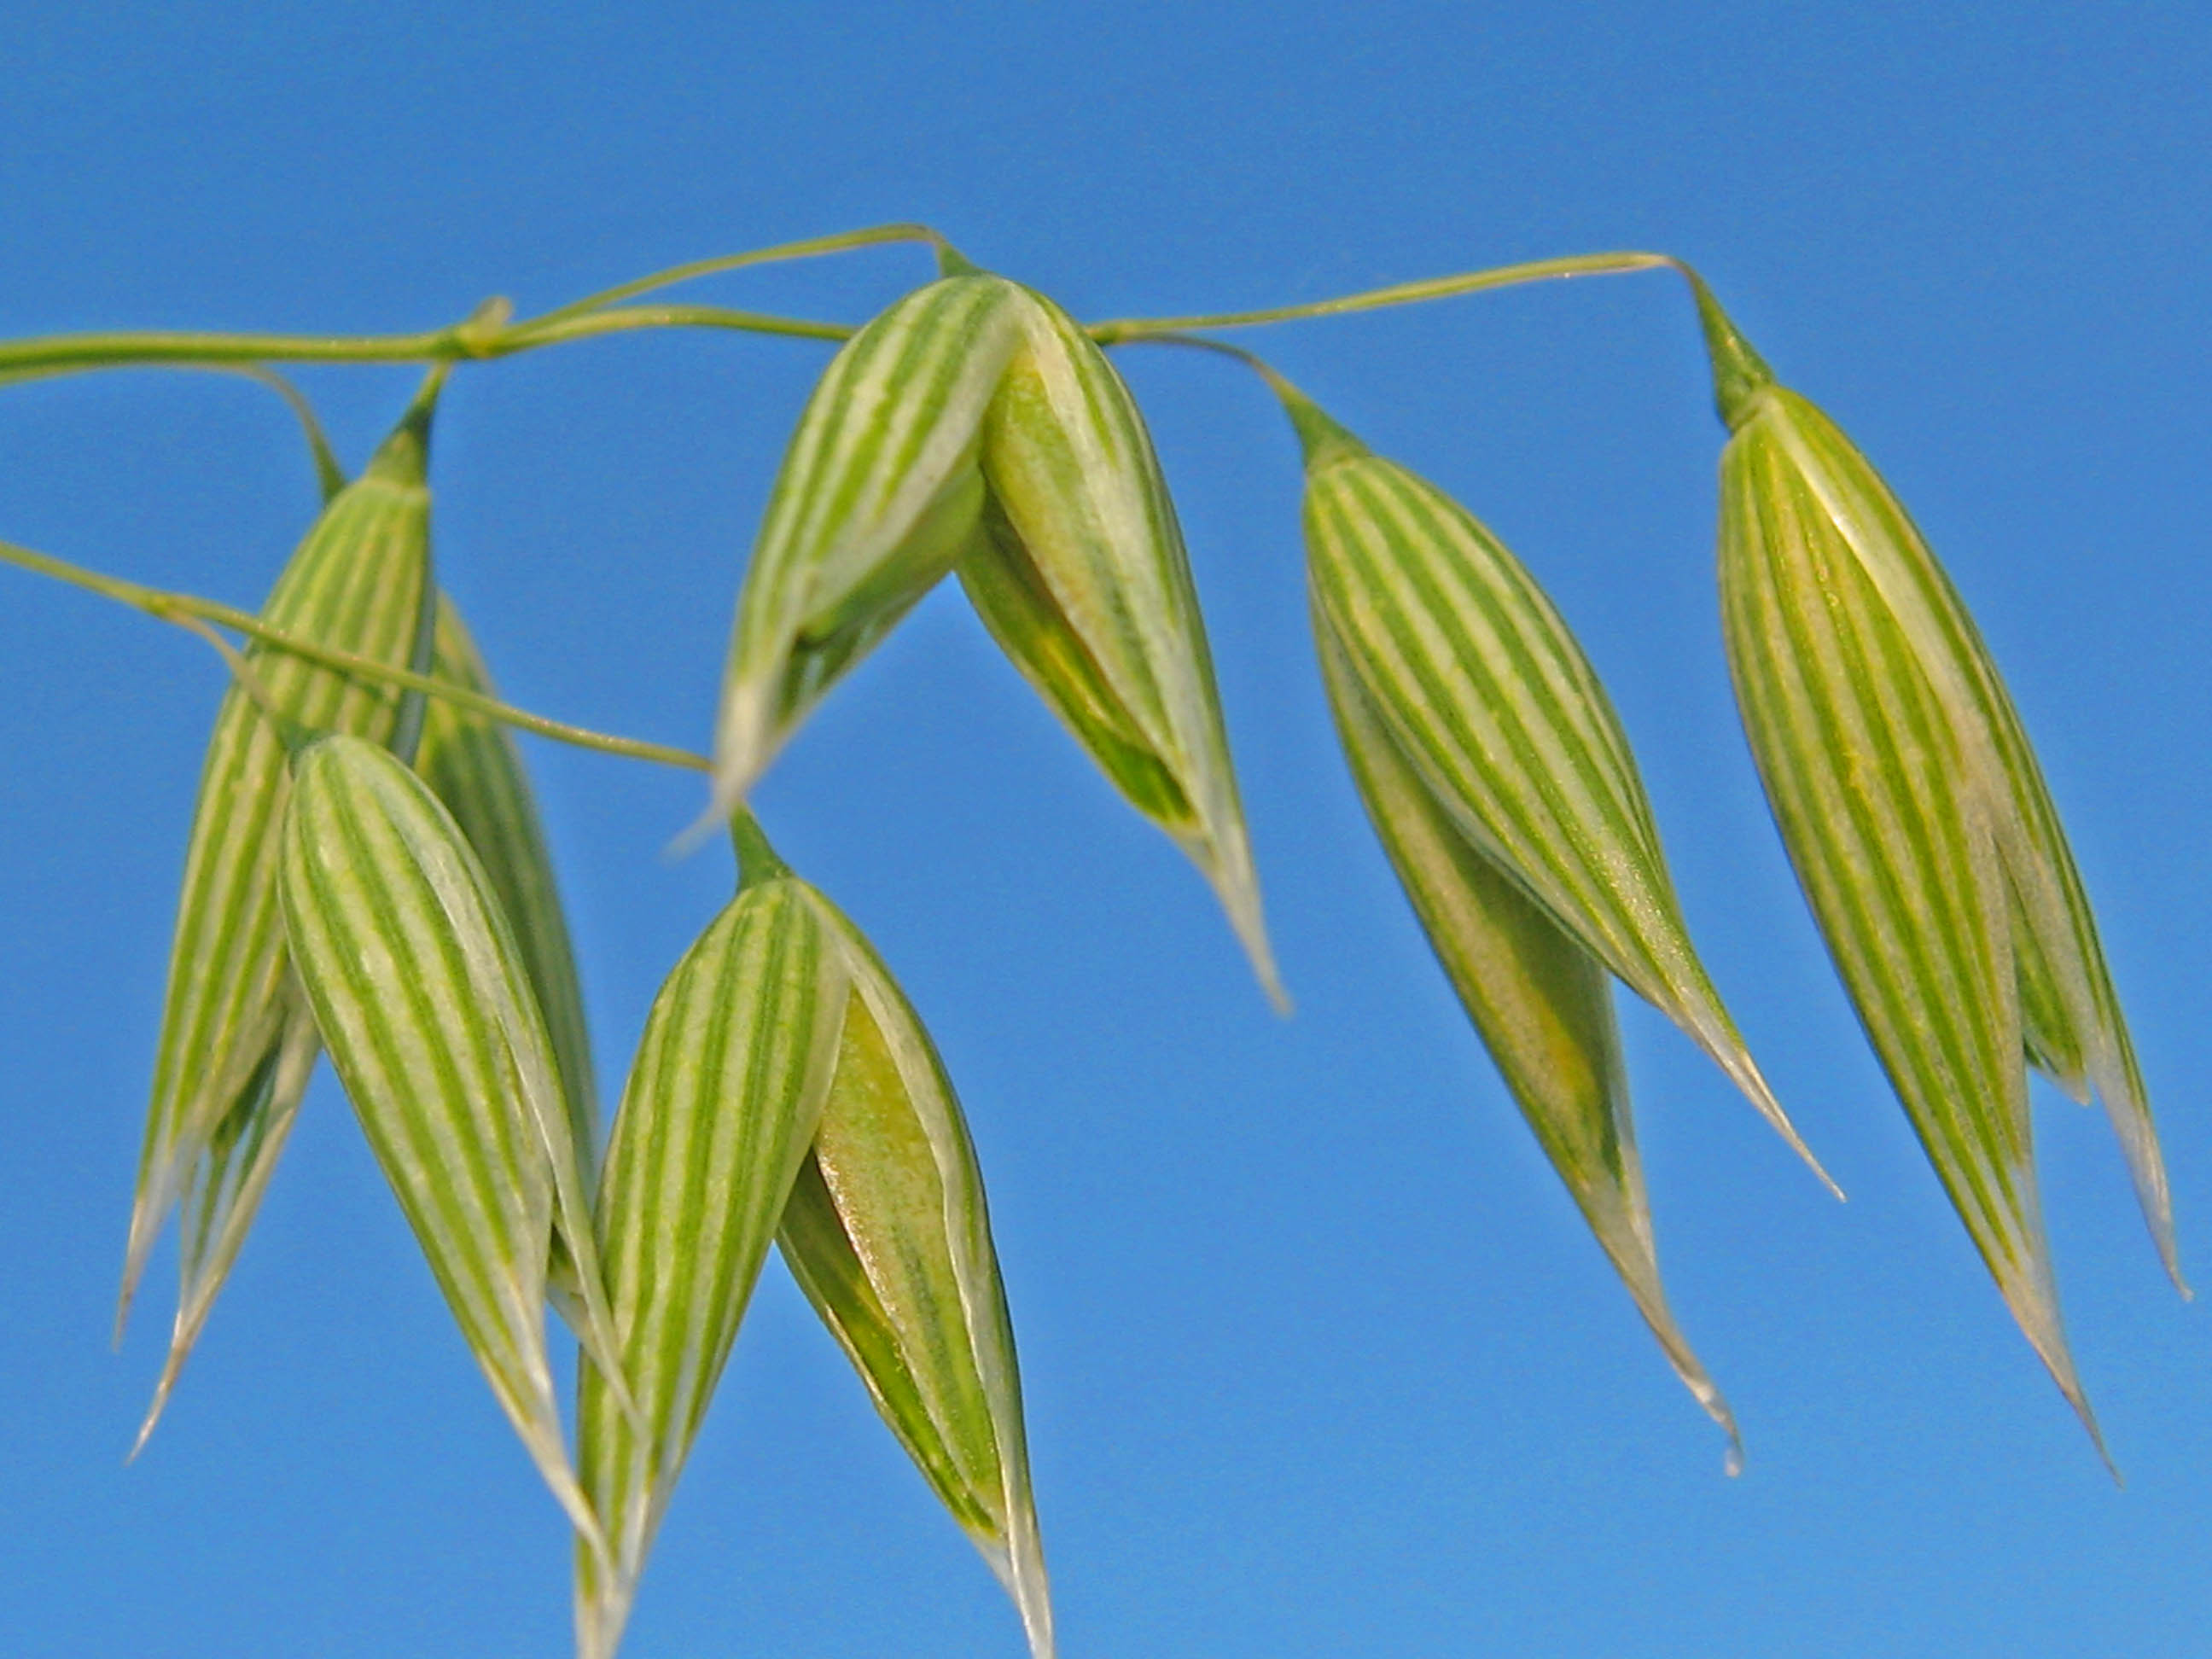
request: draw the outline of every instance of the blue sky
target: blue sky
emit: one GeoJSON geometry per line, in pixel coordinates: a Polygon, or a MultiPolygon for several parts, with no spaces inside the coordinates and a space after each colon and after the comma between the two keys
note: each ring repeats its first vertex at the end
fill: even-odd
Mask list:
{"type": "MultiPolygon", "coordinates": [[[[1244,334],[1373,446],[1434,478],[1494,526],[1550,589],[1622,708],[1705,959],[1794,1118],[1852,1198],[1833,1205],[1690,1045],[1641,1006],[1622,1008],[1667,1283],[1685,1327],[1743,1422],[1746,1474],[1669,1375],[1468,1030],[1372,842],[1331,740],[1306,631],[1289,432],[1249,376],[1195,354],[1126,351],[1189,538],[1294,1020],[1271,1016],[1198,877],[1110,792],[945,591],[830,698],[759,794],[770,833],[874,939],[944,1048],[983,1157],[1027,1384],[1038,1496],[1067,1655],[2039,1656],[2188,1653],[2212,1645],[2212,1331],[2164,1285],[2104,1123],[2038,1087],[2040,1165],[2070,1334],[2126,1486],[2116,1489],[2002,1308],[1869,1056],[1796,894],[1733,715],[1711,584],[1717,425],[1680,284],[1644,275],[1244,334]]],[[[9,3],[0,32],[0,336],[112,326],[383,331],[441,325],[495,292],[536,310],[676,261],[890,219],[920,218],[1088,319],[1281,302],[1525,257],[1644,246],[1696,261],[1780,374],[1840,420],[1908,501],[1977,613],[2036,739],[2098,908],[2162,1123],[2186,1265],[2207,1280],[2212,940],[2205,518],[2212,32],[2197,7],[1044,5],[488,9],[9,3]]],[[[11,1146],[0,1188],[2,1599],[23,1655],[545,1655],[568,1639],[564,1532],[465,1352],[335,1086],[319,1080],[243,1261],[148,1454],[121,1463],[159,1363],[168,1253],[119,1356],[106,1344],[184,836],[221,671],[204,646],[82,595],[0,571],[0,1115],[11,1146]]],[[[703,745],[736,586],[777,456],[826,349],[806,343],[675,334],[597,342],[462,372],[446,398],[434,461],[440,566],[516,702],[602,728],[703,745]]],[[[1013,1613],[909,1468],[779,1267],[770,1267],[647,1577],[627,1654],[1018,1655],[1013,1613]]],[[[312,477],[280,405],[242,380],[125,373],[0,388],[0,536],[147,580],[255,605],[313,511],[312,477]]],[[[611,1095],[658,981],[728,890],[724,855],[660,856],[700,804],[694,779],[532,744],[611,1095]]],[[[896,249],[718,280],[701,297],[858,322],[929,273],[896,249]]],[[[410,370],[302,374],[353,464],[406,401],[410,370]]]]}

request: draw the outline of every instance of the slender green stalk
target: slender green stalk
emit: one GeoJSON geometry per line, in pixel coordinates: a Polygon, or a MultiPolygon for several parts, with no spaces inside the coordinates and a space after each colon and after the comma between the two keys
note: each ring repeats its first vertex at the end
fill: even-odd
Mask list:
{"type": "Polygon", "coordinates": [[[1170,345],[1205,350],[1233,359],[1252,370],[1273,392],[1305,449],[1309,472],[1316,470],[1328,456],[1340,453],[1358,454],[1364,449],[1289,380],[1256,354],[1230,343],[1194,335],[1162,334],[1145,336],[1133,343],[1170,345]]]}
{"type": "MultiPolygon", "coordinates": [[[[900,241],[927,242],[957,260],[943,237],[927,226],[902,222],[683,264],[602,291],[520,323],[508,324],[497,302],[447,328],[412,333],[338,336],[170,331],[70,334],[0,343],[0,381],[106,368],[161,366],[219,368],[271,362],[362,363],[483,360],[599,335],[660,327],[719,327],[778,336],[842,340],[856,331],[844,325],[704,306],[623,307],[617,302],[678,283],[762,263],[818,255],[900,241]]],[[[1548,280],[1673,267],[1696,283],[1695,273],[1669,255],[1643,252],[1615,252],[1540,260],[1389,286],[1320,301],[1241,312],[1112,320],[1090,325],[1086,331],[1100,344],[1121,343],[1202,328],[1236,327],[1352,313],[1548,280]]]]}
{"type": "Polygon", "coordinates": [[[1128,337],[1125,343],[1169,345],[1199,349],[1234,359],[1255,372],[1285,404],[1293,399],[1307,402],[1296,386],[1264,359],[1245,348],[1189,333],[1147,333],[1128,337]]]}
{"type": "Polygon", "coordinates": [[[163,621],[190,628],[194,621],[215,623],[276,648],[348,674],[443,699],[457,707],[556,741],[609,754],[702,772],[712,769],[708,757],[678,748],[605,733],[549,719],[485,696],[466,691],[444,680],[390,666],[348,652],[322,647],[264,624],[251,614],[218,601],[155,589],[0,540],[0,562],[40,574],[130,606],[163,621]]]}
{"type": "Polygon", "coordinates": [[[757,264],[797,259],[899,242],[924,242],[941,250],[949,246],[940,234],[927,225],[902,222],[780,245],[750,252],[690,262],[594,294],[539,316],[534,322],[541,325],[602,309],[651,291],[695,279],[757,264]]]}
{"type": "Polygon", "coordinates": [[[854,331],[845,325],[710,307],[674,306],[599,310],[586,315],[488,325],[481,314],[445,329],[409,334],[337,336],[174,332],[124,332],[61,335],[0,343],[0,382],[100,369],[155,367],[222,368],[277,362],[328,363],[450,362],[495,358],[570,340],[643,328],[720,327],[759,333],[841,340],[854,331]]]}
{"type": "Polygon", "coordinates": [[[172,331],[83,333],[43,337],[0,343],[0,381],[107,368],[157,367],[210,368],[270,362],[358,363],[430,362],[477,355],[462,342],[460,325],[452,328],[404,334],[356,336],[275,335],[172,331]]]}
{"type": "Polygon", "coordinates": [[[281,732],[294,726],[260,683],[244,655],[212,625],[196,617],[179,615],[167,619],[204,641],[222,658],[235,683],[264,719],[281,732]]]}
{"type": "Polygon", "coordinates": [[[218,365],[213,372],[232,374],[254,381],[276,392],[287,404],[302,428],[317,474],[319,486],[325,501],[344,485],[346,477],[319,417],[308,399],[288,377],[258,364],[218,365]]]}
{"type": "Polygon", "coordinates": [[[489,359],[575,339],[630,331],[670,327],[712,327],[776,336],[843,341],[857,331],[848,325],[781,317],[725,307],[694,305],[664,305],[598,310],[586,314],[530,320],[507,329],[483,342],[470,356],[489,359]]]}
{"type": "Polygon", "coordinates": [[[1208,313],[1164,318],[1118,319],[1089,325],[1088,333],[1101,345],[1112,345],[1200,328],[1238,327],[1364,312],[1541,281],[1668,268],[1687,270],[1669,255],[1638,252],[1616,252],[1545,259],[1399,284],[1316,301],[1242,312],[1208,313]]]}

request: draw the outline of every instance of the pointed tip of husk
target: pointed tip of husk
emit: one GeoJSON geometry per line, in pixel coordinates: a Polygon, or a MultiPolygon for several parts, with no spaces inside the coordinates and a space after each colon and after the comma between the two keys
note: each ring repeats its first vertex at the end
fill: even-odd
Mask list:
{"type": "Polygon", "coordinates": [[[1032,1659],[1055,1659],[1056,1644],[1048,1579],[1039,1543],[1032,1528],[1017,1546],[1000,1538],[970,1534],[993,1574],[1013,1604],[1022,1624],[1032,1659]]]}
{"type": "Polygon", "coordinates": [[[1744,1464],[1744,1445],[1740,1426],[1729,1403],[1667,1317],[1667,1328],[1661,1334],[1662,1346],[1681,1382],[1698,1404],[1725,1436],[1724,1474],[1731,1479],[1741,1475],[1744,1464]]]}
{"type": "Polygon", "coordinates": [[[1744,1443],[1739,1425],[1727,1401],[1708,1381],[1705,1393],[1697,1393],[1700,1403],[1724,1434],[1727,1442],[1723,1462],[1723,1474],[1731,1479],[1739,1478],[1743,1471],[1745,1461],[1744,1443]]]}
{"type": "Polygon", "coordinates": [[[151,1193],[142,1192],[134,1206],[126,1240],[125,1259],[119,1289],[111,1345],[121,1348],[131,1310],[168,1206],[165,1200],[157,1206],[151,1193]]]}
{"type": "Polygon", "coordinates": [[[144,1449],[166,1409],[192,1346],[191,1337],[180,1328],[173,1337],[167,1356],[155,1385],[150,1404],[125,1460],[126,1465],[134,1462],[144,1449]]]}
{"type": "Polygon", "coordinates": [[[1186,842],[1220,902],[1234,933],[1269,1004],[1278,1016],[1287,1018],[1294,1012],[1294,1004],[1282,981],[1267,933],[1262,905],[1249,854],[1225,862],[1216,857],[1208,844],[1186,842]]]}
{"type": "Polygon", "coordinates": [[[663,849],[662,857],[665,862],[674,863],[688,858],[700,848],[726,821],[712,801],[696,818],[677,833],[663,849]]]}
{"type": "Polygon", "coordinates": [[[2105,1468],[2117,1488],[2124,1490],[2126,1483],[2124,1475],[2111,1455],[2099,1431],[2093,1422],[2088,1425],[2092,1438],[2105,1468]]]}
{"type": "Polygon", "coordinates": [[[1643,1310],[1678,1378],[1726,1438],[1723,1471],[1730,1479],[1741,1476],[1744,1465],[1744,1443],[1738,1423],[1729,1403],[1687,1346],[1662,1304],[1657,1319],[1652,1319],[1650,1309],[1643,1310]]]}
{"type": "Polygon", "coordinates": [[[212,1277],[191,1274],[175,1314],[168,1349],[147,1412],[125,1462],[134,1462],[144,1448],[165,1412],[183,1370],[204,1330],[224,1276],[220,1271],[212,1277]]]}
{"type": "Polygon", "coordinates": [[[1725,1436],[1724,1473],[1732,1478],[1741,1474],[1744,1459],[1743,1438],[1733,1411],[1677,1325],[1662,1289],[1643,1198],[1640,1176],[1636,1176],[1631,1190],[1616,1195],[1613,1203],[1577,1194],[1585,1215],[1668,1364],[1683,1386],[1725,1436]]]}
{"type": "Polygon", "coordinates": [[[2083,1096],[2100,1101],[2124,1156],[2141,1211],[2162,1266],[2182,1300],[2194,1300],[2194,1293],[2181,1269],[2170,1188],[2160,1150],[2130,1059],[2125,1056],[2124,1031],[2118,1039],[2118,1054],[2111,1048],[2089,1070],[2083,1096]]]}
{"type": "Polygon", "coordinates": [[[672,838],[663,854],[670,862],[689,857],[716,833],[727,830],[737,815],[744,810],[751,777],[734,772],[726,772],[718,766],[712,782],[708,803],[698,817],[672,838]]]}
{"type": "Polygon", "coordinates": [[[2164,1268],[2177,1293],[2184,1302],[2193,1302],[2195,1294],[2180,1266],[2170,1208],[2160,1217],[2151,1223],[2154,1243],[2164,1268]]]}
{"type": "Polygon", "coordinates": [[[1738,1042],[1730,1043],[1708,1042],[1701,1037],[1700,1042],[1753,1106],[1785,1141],[1838,1202],[1847,1201],[1847,1196],[1800,1135],[1747,1050],[1738,1042]]]}
{"type": "Polygon", "coordinates": [[[1241,846],[1241,829],[1238,833],[1238,855],[1225,861],[1217,856],[1213,844],[1206,840],[1178,838],[1206,875],[1259,984],[1275,1014],[1287,1019],[1294,1012],[1293,1001],[1283,983],[1269,938],[1256,878],[1248,850],[1241,846]]]}
{"type": "Polygon", "coordinates": [[[745,807],[750,793],[775,757],[782,737],[772,729],[771,689],[758,675],[734,676],[725,690],[713,745],[709,803],[699,819],[678,836],[671,854],[689,854],[711,834],[728,830],[735,815],[745,807]]]}
{"type": "Polygon", "coordinates": [[[2033,1249],[2023,1276],[2008,1281],[2003,1274],[1996,1275],[1999,1291],[2021,1332],[2081,1425],[2099,1457],[2117,1485],[2125,1484],[2108,1448],[2078,1373],[2065,1335],[2040,1223],[2031,1209],[2033,1249]]]}
{"type": "Polygon", "coordinates": [[[1257,926],[1249,933],[1240,927],[1237,933],[1261,989],[1275,1015],[1286,1020],[1295,1014],[1295,1003],[1283,983],[1264,928],[1257,926]]]}
{"type": "Polygon", "coordinates": [[[2060,1387],[2093,1443],[2094,1449],[2116,1487],[2124,1487],[2124,1479],[2109,1449],[2099,1424],[2078,1380],[2073,1378],[2069,1364],[2068,1379],[2061,1381],[2060,1387]]]}
{"type": "MultiPolygon", "coordinates": [[[[1032,1607],[1017,1592],[1016,1600],[1032,1659],[1056,1659],[1056,1644],[1048,1603],[1032,1607]]],[[[1038,1585],[1037,1591],[1041,1603],[1043,1594],[1042,1585],[1038,1585]]]]}

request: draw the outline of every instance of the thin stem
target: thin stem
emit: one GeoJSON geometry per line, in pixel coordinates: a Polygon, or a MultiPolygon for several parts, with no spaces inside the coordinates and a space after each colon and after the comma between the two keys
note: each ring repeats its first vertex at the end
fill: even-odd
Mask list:
{"type": "Polygon", "coordinates": [[[1108,345],[1202,328],[1238,327],[1362,312],[1538,282],[1594,275],[1620,274],[1663,267],[1683,268],[1669,256],[1650,252],[1620,252],[1551,258],[1394,285],[1325,300],[1257,310],[1154,319],[1119,319],[1090,325],[1088,331],[1097,343],[1108,345]]]}
{"type": "Polygon", "coordinates": [[[945,240],[932,228],[920,223],[904,222],[873,227],[834,235],[787,243],[759,250],[690,262],[591,295],[536,318],[532,326],[540,326],[603,308],[648,292],[694,279],[762,264],[803,258],[899,242],[922,242],[942,249],[945,240]]]}
{"type": "Polygon", "coordinates": [[[183,362],[147,364],[150,368],[167,368],[191,372],[228,374],[250,380],[276,392],[283,399],[301,425],[310,450],[319,491],[326,502],[347,481],[324,428],[308,399],[289,378],[258,363],[183,362]]]}
{"type": "Polygon", "coordinates": [[[0,343],[0,381],[104,368],[156,367],[216,368],[270,362],[342,363],[419,362],[472,355],[459,342],[458,327],[416,333],[347,337],[166,331],[67,334],[0,343]]]}
{"type": "Polygon", "coordinates": [[[275,392],[285,401],[301,427],[312,456],[320,493],[325,502],[346,484],[346,477],[319,416],[308,399],[288,377],[258,364],[217,365],[213,372],[230,374],[249,379],[275,392]]]}
{"type": "Polygon", "coordinates": [[[1257,354],[1229,343],[1212,340],[1200,336],[1178,333],[1154,333],[1149,332],[1127,337],[1125,343],[1168,345],[1198,349],[1225,356],[1241,362],[1261,378],[1279,398],[1285,401],[1304,396],[1293,384],[1257,354]]]}
{"type": "Polygon", "coordinates": [[[1132,343],[1164,344],[1204,350],[1237,361],[1258,374],[1276,395],[1300,441],[1310,472],[1334,460],[1367,454],[1366,447],[1285,376],[1256,354],[1235,345],[1194,335],[1161,334],[1139,336],[1132,343]]]}
{"type": "Polygon", "coordinates": [[[605,310],[559,320],[549,327],[536,320],[506,325],[479,314],[447,329],[410,334],[347,337],[177,332],[73,334],[0,343],[0,382],[92,370],[161,366],[212,368],[280,362],[333,363],[450,362],[498,357],[572,339],[656,326],[708,326],[842,341],[854,331],[845,325],[708,307],[665,307],[605,310]]]}
{"type": "Polygon", "coordinates": [[[272,728],[285,736],[288,749],[292,747],[291,738],[296,725],[278,709],[242,653],[212,625],[195,617],[177,614],[167,619],[200,637],[213,648],[222,659],[234,681],[272,728]]]}
{"type": "MultiPolygon", "coordinates": [[[[0,343],[0,382],[94,369],[141,367],[238,368],[275,362],[332,363],[438,362],[493,358],[604,333],[672,326],[720,327],[775,335],[842,341],[855,331],[847,325],[718,307],[690,306],[618,307],[617,302],[678,282],[743,266],[899,241],[923,241],[957,260],[944,238],[927,225],[894,224],[680,265],[601,292],[520,323],[509,323],[503,301],[489,302],[460,323],[441,329],[407,334],[332,336],[170,331],[70,334],[0,343]]],[[[1558,258],[1399,284],[1316,301],[1243,312],[1114,320],[1091,325],[1089,332],[1103,345],[1204,328],[1235,327],[1351,313],[1541,281],[1671,267],[1697,282],[1689,268],[1666,254],[1622,252],[1558,258]]]]}
{"type": "Polygon", "coordinates": [[[270,647],[347,674],[442,699],[454,706],[556,741],[611,754],[701,772],[712,770],[708,758],[685,750],[600,732],[549,719],[432,677],[391,666],[351,653],[327,647],[270,627],[247,612],[218,601],[155,589],[0,540],[0,562],[53,578],[182,627],[212,622],[270,647]]]}
{"type": "Polygon", "coordinates": [[[848,325],[785,318],[725,307],[690,305],[665,305],[650,307],[610,308],[553,320],[534,319],[512,326],[489,338],[473,356],[493,358],[575,339],[637,330],[671,327],[715,327],[769,335],[838,341],[850,337],[856,331],[848,325]]]}

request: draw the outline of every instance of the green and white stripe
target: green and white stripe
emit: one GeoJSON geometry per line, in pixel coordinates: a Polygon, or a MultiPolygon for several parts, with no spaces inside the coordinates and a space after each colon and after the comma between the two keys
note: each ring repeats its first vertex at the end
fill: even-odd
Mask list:
{"type": "Polygon", "coordinates": [[[654,1002],[613,1130],[599,1203],[599,1237],[621,1340],[622,1364],[638,1403],[641,1427],[620,1413],[599,1370],[586,1364],[579,1382],[579,1471],[610,1546],[605,1559],[586,1542],[579,1548],[576,1613],[580,1659],[610,1659],[618,1642],[651,1542],[711,1396],[823,1109],[846,1011],[846,954],[829,935],[819,905],[798,882],[774,876],[749,883],[677,965],[654,1002]]]}
{"type": "MultiPolygon", "coordinates": [[[[1769,382],[1755,361],[1724,410],[1735,428],[1723,455],[1720,565],[1727,641],[1747,733],[1786,845],[1861,1020],[1948,1194],[2022,1329],[2094,1437],[2098,1435],[2065,1342],[2037,1194],[2026,1073],[2030,1060],[2080,1097],[2094,1087],[2118,1130],[2154,1240],[2179,1285],[2164,1171],[2140,1076],[2072,857],[2017,714],[1969,615],[1903,507],[1850,441],[1809,402],[1769,382]]],[[[1733,342],[1723,319],[1716,337],[1721,356],[1733,342]]]]}
{"type": "Polygon", "coordinates": [[[1776,451],[1761,466],[1783,470],[1851,556],[1899,629],[1954,728],[1972,787],[1982,792],[2004,873],[2027,1051],[2034,1064],[2078,1100],[2100,1097],[2125,1152],[2145,1217],[2168,1273],[2181,1285],[2166,1172],[2144,1086],[2085,891],[2047,787],[2008,691],[1965,605],[1902,505],[1850,441],[1814,404],[1777,386],[1764,391],[1745,427],[1747,444],[1776,451]]]}
{"type": "Polygon", "coordinates": [[[283,837],[281,888],[289,947],[323,1038],[365,1132],[470,1347],[548,1484],[586,1537],[596,1536],[595,1519],[570,1467],[554,1395],[543,1321],[550,1237],[556,1212],[575,1248],[587,1351],[611,1367],[617,1351],[557,1063],[515,941],[482,866],[452,817],[425,784],[386,749],[338,735],[315,742],[297,756],[283,837]]]}
{"type": "Polygon", "coordinates": [[[1310,443],[1304,517],[1312,599],[1382,726],[1452,824],[1610,971],[1658,1008],[1711,1055],[1817,1173],[1820,1169],[1772,1095],[1694,953],[1674,893],[1651,813],[1622,729],[1601,684],[1559,614],[1518,562],[1479,521],[1429,483],[1368,451],[1340,429],[1306,423],[1310,443]]]}
{"type": "Polygon", "coordinates": [[[1281,1002],[1200,606],[1176,518],[1148,434],[1128,388],[1082,328],[1047,298],[1019,289],[1021,340],[985,418],[982,468],[988,488],[984,537],[973,543],[958,567],[970,599],[997,641],[1133,805],[1170,833],[1212,884],[1268,994],[1281,1002]]]}
{"type": "MultiPolygon", "coordinates": [[[[179,1310],[169,1354],[141,1441],[153,1425],[240,1246],[313,1069],[312,1034],[287,970],[276,884],[279,833],[287,792],[285,738],[236,684],[223,698],[204,767],[179,908],[151,1097],[126,1251],[121,1304],[125,1313],[161,1226],[181,1196],[188,1211],[179,1310]]],[[[289,562],[260,615],[269,624],[314,641],[398,666],[425,666],[429,648],[429,501],[424,471],[430,406],[426,397],[382,446],[362,477],[332,498],[289,562]]],[[[381,743],[405,742],[415,700],[258,646],[245,658],[260,693],[301,731],[344,731],[381,743]]]]}
{"type": "Polygon", "coordinates": [[[179,1293],[167,1353],[131,1455],[135,1457],[151,1436],[244,1243],[295,1120],[320,1049],[313,1019],[295,977],[287,969],[278,1038],[234,1105],[222,1116],[186,1176],[179,1206],[179,1293]]]}
{"type": "Polygon", "coordinates": [[[927,286],[891,307],[842,347],[812,392],[777,477],[740,598],[716,734],[714,819],[726,818],[814,702],[945,574],[976,530],[983,489],[977,459],[982,417],[1017,341],[1012,286],[987,276],[953,276],[927,286]]]}
{"type": "MultiPolygon", "coordinates": [[[[452,814],[481,861],[511,929],[546,1023],[569,1109],[571,1136],[588,1187],[595,1187],[598,1101],[588,1033],[571,939],[527,772],[510,730],[495,720],[441,699],[428,697],[415,768],[452,814]]],[[[448,596],[438,596],[431,673],[465,690],[494,696],[496,690],[470,634],[448,596]]]]}
{"type": "Polygon", "coordinates": [[[1605,968],[1454,823],[1398,748],[1356,676],[1325,612],[1316,604],[1313,617],[1322,673],[1341,741],[1371,820],[1435,951],[1521,1110],[1682,1382],[1729,1437],[1729,1472],[1741,1468],[1741,1442],[1731,1411],[1675,1324],[1661,1283],[1608,978],[1605,968]]]}
{"type": "Polygon", "coordinates": [[[957,562],[971,600],[996,638],[1129,800],[1176,839],[1214,885],[1269,994],[1281,1002],[1205,635],[1182,540],[1148,434],[1129,392],[1097,347],[1063,311],[1031,290],[965,266],[896,303],[844,345],[811,396],[779,473],[742,592],[717,720],[713,800],[704,823],[720,821],[740,801],[815,701],[957,562]]]}
{"type": "Polygon", "coordinates": [[[811,1151],[800,1170],[782,1219],[780,1244],[796,1279],[859,1372],[880,1413],[949,1511],[975,1544],[1018,1605],[1035,1659],[1050,1659],[1054,1650],[1048,1589],[1031,1491],[1015,1348],[975,1155],[950,1078],[916,1014],[867,941],[824,896],[807,889],[852,978],[833,1082],[811,1151]]]}

